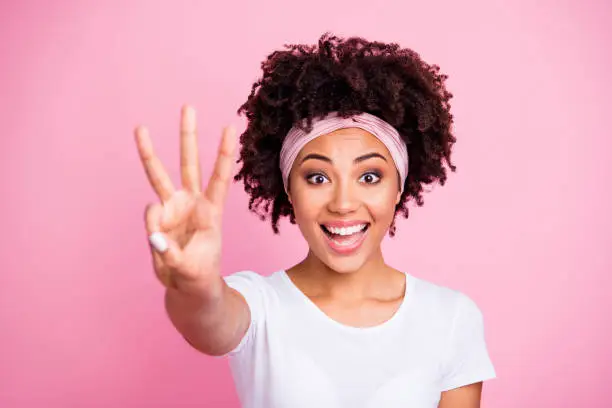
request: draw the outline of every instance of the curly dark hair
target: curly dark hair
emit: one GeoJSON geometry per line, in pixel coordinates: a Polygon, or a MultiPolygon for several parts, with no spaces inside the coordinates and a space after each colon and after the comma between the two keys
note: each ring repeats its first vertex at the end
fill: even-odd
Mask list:
{"type": "MultiPolygon", "coordinates": [[[[292,207],[284,190],[279,163],[280,151],[284,138],[292,126],[303,120],[307,123],[303,128],[310,132],[313,120],[336,110],[343,117],[363,111],[379,117],[395,127],[408,146],[409,172],[400,201],[396,207],[395,216],[399,213],[408,218],[408,200],[413,199],[419,207],[423,205],[423,186],[437,181],[444,186],[447,177],[444,161],[454,173],[456,169],[450,159],[451,149],[456,140],[451,129],[453,120],[449,102],[453,95],[444,88],[447,75],[439,73],[439,66],[425,63],[416,52],[393,43],[372,42],[359,37],[341,38],[326,32],[319,40],[318,46],[299,44],[285,45],[286,50],[272,52],[262,64],[263,76],[254,83],[248,99],[238,110],[238,114],[244,113],[249,123],[240,138],[241,147],[238,162],[243,164],[234,181],[243,180],[245,190],[250,196],[249,209],[260,216],[263,221],[270,216],[273,230],[277,234],[280,216],[289,216],[291,224],[296,222],[292,207]]],[[[395,232],[395,217],[389,232],[392,237],[395,232]]]]}

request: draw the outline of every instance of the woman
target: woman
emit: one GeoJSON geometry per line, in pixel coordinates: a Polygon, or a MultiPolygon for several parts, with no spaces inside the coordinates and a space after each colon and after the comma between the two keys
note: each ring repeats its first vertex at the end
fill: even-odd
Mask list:
{"type": "Polygon", "coordinates": [[[225,128],[211,179],[202,192],[197,152],[195,112],[189,107],[183,108],[181,127],[181,188],[176,190],[154,153],[146,128],[136,129],[137,145],[148,177],[161,202],[147,206],[146,222],[156,274],[167,288],[165,302],[170,319],[178,331],[195,348],[209,355],[228,356],[239,396],[244,407],[346,407],[479,408],[483,381],[496,377],[484,340],[482,315],[476,304],[463,293],[425,281],[385,264],[380,245],[386,233],[394,234],[396,215],[408,216],[408,201],[422,205],[423,185],[446,181],[445,163],[454,171],[450,156],[455,139],[451,132],[450,93],[444,88],[445,77],[411,50],[358,38],[343,39],[325,34],[316,46],[294,45],[270,55],[262,66],[263,74],[239,112],[246,114],[248,125],[240,140],[240,170],[234,179],[243,181],[250,198],[250,209],[271,221],[276,234],[281,216],[298,225],[309,246],[308,254],[298,264],[265,277],[248,270],[222,277],[220,269],[222,209],[230,180],[237,141],[232,127],[225,128]]]}

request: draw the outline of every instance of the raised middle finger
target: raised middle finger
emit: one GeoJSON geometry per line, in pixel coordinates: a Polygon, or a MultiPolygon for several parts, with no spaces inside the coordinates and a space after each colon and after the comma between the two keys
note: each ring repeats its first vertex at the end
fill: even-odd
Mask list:
{"type": "Polygon", "coordinates": [[[197,134],[196,113],[193,107],[187,105],[182,108],[180,129],[181,135],[181,178],[183,186],[186,190],[193,192],[200,192],[201,188],[201,180],[198,148],[197,141],[197,134]]]}

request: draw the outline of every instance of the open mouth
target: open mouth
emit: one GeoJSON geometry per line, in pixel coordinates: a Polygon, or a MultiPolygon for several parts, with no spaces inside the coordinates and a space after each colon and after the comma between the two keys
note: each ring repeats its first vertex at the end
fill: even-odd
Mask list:
{"type": "Polygon", "coordinates": [[[348,227],[331,227],[320,224],[321,228],[326,234],[332,238],[340,238],[349,237],[355,234],[361,233],[366,231],[369,227],[369,223],[363,223],[365,224],[356,225],[348,227]]]}
{"type": "Polygon", "coordinates": [[[347,254],[352,252],[359,248],[366,236],[366,233],[370,225],[369,223],[363,223],[346,227],[334,227],[322,224],[320,225],[327,238],[327,242],[331,249],[342,254],[347,254]]]}

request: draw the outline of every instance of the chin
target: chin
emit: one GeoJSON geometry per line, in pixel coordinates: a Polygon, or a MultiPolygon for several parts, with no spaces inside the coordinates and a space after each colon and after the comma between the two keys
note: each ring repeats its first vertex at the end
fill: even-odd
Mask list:
{"type": "Polygon", "coordinates": [[[353,273],[358,271],[365,265],[366,261],[360,256],[353,256],[344,258],[340,258],[335,256],[331,256],[327,255],[326,257],[320,260],[329,268],[335,272],[343,274],[348,274],[353,273]]]}

